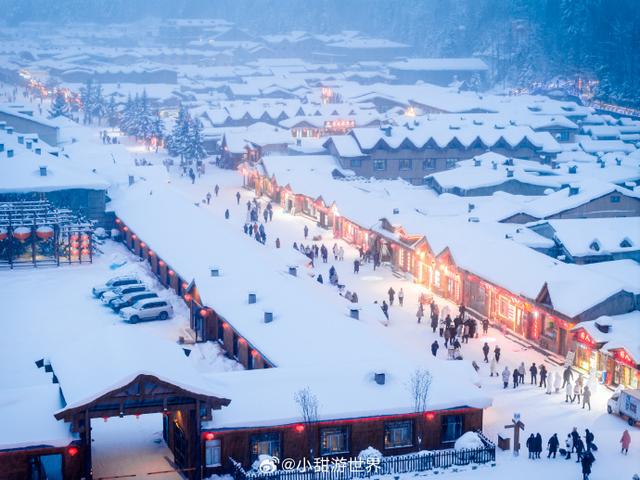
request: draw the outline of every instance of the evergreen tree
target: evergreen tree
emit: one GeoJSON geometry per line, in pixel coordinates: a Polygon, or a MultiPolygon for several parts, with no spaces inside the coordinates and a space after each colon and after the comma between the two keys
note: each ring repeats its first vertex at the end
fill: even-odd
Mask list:
{"type": "Polygon", "coordinates": [[[165,145],[170,156],[179,157],[181,160],[181,164],[183,164],[185,160],[185,153],[187,149],[187,144],[192,121],[187,109],[181,104],[179,111],[178,116],[172,130],[171,134],[167,137],[165,145]]]}
{"type": "Polygon", "coordinates": [[[92,114],[94,106],[93,104],[94,100],[94,89],[93,82],[91,78],[89,78],[83,87],[80,88],[80,97],[84,114],[84,123],[92,123],[92,114]]]}
{"type": "Polygon", "coordinates": [[[51,106],[48,112],[49,114],[49,118],[54,118],[62,116],[68,117],[69,113],[69,107],[66,101],[66,98],[61,90],[57,90],[51,104],[51,106]]]}
{"type": "Polygon", "coordinates": [[[110,127],[114,127],[117,126],[120,120],[120,117],[114,95],[110,95],[108,101],[105,105],[105,115],[107,122],[110,127]]]}
{"type": "Polygon", "coordinates": [[[184,152],[185,157],[189,163],[196,162],[204,159],[207,155],[203,145],[202,126],[200,120],[196,120],[191,123],[186,142],[184,152]]]}
{"type": "Polygon", "coordinates": [[[93,89],[91,101],[91,118],[96,117],[99,123],[105,115],[106,111],[106,106],[101,85],[97,84],[93,89]]]}
{"type": "Polygon", "coordinates": [[[152,118],[151,129],[151,141],[155,143],[155,151],[157,152],[160,144],[164,137],[164,126],[163,122],[157,114],[152,118]]]}

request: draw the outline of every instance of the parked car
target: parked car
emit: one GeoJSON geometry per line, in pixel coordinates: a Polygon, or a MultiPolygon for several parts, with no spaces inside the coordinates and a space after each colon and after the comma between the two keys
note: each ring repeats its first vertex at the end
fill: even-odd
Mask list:
{"type": "Polygon", "coordinates": [[[137,284],[141,284],[142,282],[140,279],[133,275],[129,275],[125,276],[115,277],[109,280],[104,284],[93,287],[92,291],[94,296],[101,298],[104,293],[112,290],[118,287],[137,284]]]}
{"type": "Polygon", "coordinates": [[[109,302],[109,306],[116,312],[118,312],[124,308],[129,307],[133,305],[139,301],[147,299],[158,298],[158,296],[155,292],[147,291],[137,292],[125,295],[122,297],[113,299],[109,302]]]}
{"type": "Polygon", "coordinates": [[[640,421],[640,389],[630,389],[626,390],[622,390],[614,393],[607,403],[607,412],[610,414],[616,414],[622,417],[627,417],[628,425],[634,426],[636,422],[640,421]]]}
{"type": "Polygon", "coordinates": [[[118,287],[110,291],[104,293],[101,298],[104,304],[109,304],[113,300],[121,297],[128,294],[139,292],[148,291],[148,285],[140,283],[142,284],[137,284],[129,285],[118,287]]]}
{"type": "Polygon", "coordinates": [[[141,300],[129,307],[126,307],[119,311],[120,316],[127,322],[132,323],[136,323],[140,321],[145,321],[157,319],[164,320],[170,318],[173,314],[173,308],[167,301],[154,298],[141,300]]]}

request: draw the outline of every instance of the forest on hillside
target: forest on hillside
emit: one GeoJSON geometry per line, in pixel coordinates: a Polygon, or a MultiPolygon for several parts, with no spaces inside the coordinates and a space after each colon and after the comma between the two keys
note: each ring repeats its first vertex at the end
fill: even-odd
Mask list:
{"type": "Polygon", "coordinates": [[[178,18],[223,18],[234,22],[254,35],[300,30],[316,33],[333,33],[343,30],[358,30],[372,36],[379,36],[409,44],[414,47],[415,56],[480,56],[492,66],[493,79],[514,86],[526,86],[538,81],[547,81],[557,76],[567,78],[578,75],[599,80],[598,96],[607,101],[634,107],[640,106],[640,0],[299,0],[0,0],[0,9],[7,24],[15,25],[23,21],[37,21],[43,18],[54,19],[62,24],[79,21],[110,22],[139,21],[147,17],[178,18]]]}

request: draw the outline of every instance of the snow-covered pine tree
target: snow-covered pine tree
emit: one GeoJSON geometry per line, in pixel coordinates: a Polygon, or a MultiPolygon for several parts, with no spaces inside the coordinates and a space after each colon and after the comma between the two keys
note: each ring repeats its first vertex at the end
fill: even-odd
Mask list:
{"type": "Polygon", "coordinates": [[[164,124],[161,118],[157,114],[153,116],[151,126],[151,141],[155,143],[155,151],[157,152],[160,144],[164,137],[164,124]]]}
{"type": "Polygon", "coordinates": [[[101,84],[97,84],[94,88],[92,93],[91,108],[91,118],[97,118],[99,123],[105,115],[106,108],[105,107],[105,100],[103,96],[103,92],[101,84]]]}
{"type": "Polygon", "coordinates": [[[64,95],[61,90],[57,90],[51,104],[51,106],[48,112],[50,118],[54,118],[62,116],[68,117],[69,113],[69,107],[67,103],[64,95]]]}
{"type": "Polygon", "coordinates": [[[92,114],[94,106],[93,104],[94,98],[94,89],[93,82],[90,77],[85,84],[85,85],[80,88],[80,98],[82,103],[82,107],[84,112],[84,123],[92,123],[92,114]]]}
{"type": "Polygon", "coordinates": [[[207,154],[204,148],[202,132],[202,123],[197,119],[191,122],[184,155],[189,163],[198,162],[206,158],[207,154]]]}
{"type": "Polygon", "coordinates": [[[133,100],[130,94],[129,94],[126,102],[122,112],[121,120],[120,124],[120,128],[125,134],[130,134],[134,120],[135,112],[135,105],[133,100]]]}
{"type": "Polygon", "coordinates": [[[190,129],[191,119],[187,109],[181,105],[179,111],[178,116],[170,134],[167,138],[165,145],[170,156],[179,157],[181,158],[181,164],[183,164],[185,160],[185,151],[190,129]]]}
{"type": "Polygon", "coordinates": [[[120,118],[117,105],[115,101],[115,95],[110,95],[108,100],[105,105],[105,115],[107,122],[110,127],[114,127],[118,125],[120,118]]]}

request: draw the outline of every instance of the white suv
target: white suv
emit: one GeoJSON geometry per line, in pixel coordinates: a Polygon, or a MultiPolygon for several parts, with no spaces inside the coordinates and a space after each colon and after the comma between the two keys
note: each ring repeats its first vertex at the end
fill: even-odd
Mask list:
{"type": "Polygon", "coordinates": [[[118,287],[113,290],[108,291],[102,294],[101,300],[104,305],[109,305],[112,300],[119,298],[132,293],[148,291],[149,290],[146,284],[137,284],[122,286],[118,287]]]}
{"type": "Polygon", "coordinates": [[[169,318],[173,315],[173,308],[167,301],[155,298],[151,298],[142,300],[129,307],[124,308],[118,313],[126,322],[135,323],[142,321],[155,320],[153,319],[165,320],[169,318]]]}
{"type": "Polygon", "coordinates": [[[118,287],[137,284],[141,284],[143,282],[135,276],[131,275],[126,275],[128,276],[115,277],[106,282],[105,284],[96,286],[92,289],[92,292],[95,297],[101,298],[103,294],[114,289],[118,287]]]}

